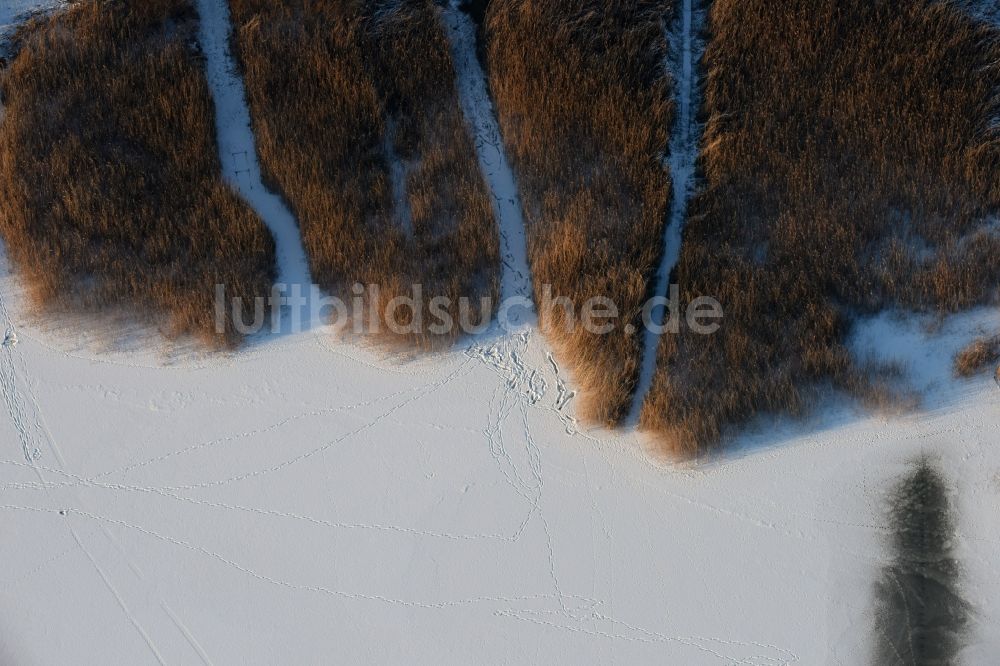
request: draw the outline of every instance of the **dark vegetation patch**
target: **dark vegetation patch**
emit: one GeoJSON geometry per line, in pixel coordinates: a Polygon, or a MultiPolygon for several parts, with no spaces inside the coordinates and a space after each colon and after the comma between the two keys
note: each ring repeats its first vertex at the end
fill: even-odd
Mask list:
{"type": "Polygon", "coordinates": [[[982,338],[973,342],[959,353],[955,359],[955,370],[957,375],[961,377],[970,377],[988,370],[996,370],[1000,379],[1000,339],[1000,335],[997,336],[982,338]]]}
{"type": "MultiPolygon", "coordinates": [[[[484,69],[487,67],[487,55],[485,51],[485,26],[486,18],[491,0],[460,0],[458,5],[459,9],[469,15],[476,27],[477,37],[477,56],[484,69]]],[[[450,0],[438,0],[439,6],[450,2],[450,0]]]]}
{"type": "Polygon", "coordinates": [[[215,345],[235,345],[240,339],[228,315],[224,334],[216,331],[214,308],[215,284],[223,283],[251,309],[255,296],[268,294],[275,268],[273,240],[257,216],[221,181],[214,126],[214,109],[195,44],[198,19],[187,0],[98,1],[82,0],[63,10],[27,22],[12,38],[14,58],[0,76],[0,93],[6,106],[0,136],[0,228],[11,260],[26,282],[33,306],[49,310],[125,310],[163,326],[169,335],[193,334],[215,345]]]}
{"type": "Polygon", "coordinates": [[[469,14],[475,24],[481,28],[485,23],[486,16],[491,0],[460,0],[459,8],[469,14]]]}
{"type": "Polygon", "coordinates": [[[892,494],[891,518],[893,533],[892,547],[893,559],[883,570],[875,588],[875,623],[873,664],[880,666],[922,666],[955,664],[968,629],[971,611],[959,592],[960,567],[952,552],[955,531],[946,487],[939,473],[930,462],[921,459],[907,477],[901,481],[892,494]]]}
{"type": "Polygon", "coordinates": [[[715,296],[723,305],[725,318],[717,335],[701,336],[688,331],[662,337],[655,381],[642,413],[642,427],[659,435],[666,449],[681,456],[697,455],[719,442],[725,429],[764,413],[803,414],[829,385],[873,403],[885,399],[878,374],[858,365],[845,345],[855,317],[893,307],[944,314],[996,301],[1000,261],[1000,236],[984,222],[1000,208],[1000,131],[991,123],[1000,109],[1000,47],[996,33],[948,3],[925,0],[715,0],[709,13],[711,38],[704,61],[707,123],[701,157],[702,189],[692,202],[676,276],[684,303],[699,295],[715,296]]]}
{"type": "Polygon", "coordinates": [[[517,176],[526,219],[529,256],[538,303],[542,303],[544,285],[552,285],[552,298],[567,297],[578,311],[591,296],[608,297],[617,305],[623,322],[633,324],[632,333],[622,325],[609,335],[590,334],[580,326],[564,326],[565,308],[557,304],[539,313],[541,327],[562,361],[572,367],[583,394],[582,412],[588,419],[615,425],[626,414],[640,370],[642,349],[641,308],[650,291],[662,250],[662,233],[669,207],[670,183],[663,161],[673,120],[672,83],[663,65],[667,47],[663,25],[670,22],[673,3],[643,0],[491,0],[486,16],[485,32],[488,72],[506,147],[517,176]]]}
{"type": "Polygon", "coordinates": [[[321,287],[351,302],[353,284],[379,284],[380,297],[368,295],[365,311],[378,313],[366,324],[372,333],[376,326],[392,341],[427,347],[453,341],[457,327],[442,335],[429,331],[430,317],[413,335],[395,335],[387,325],[409,326],[411,311],[404,307],[392,321],[385,321],[387,303],[396,296],[410,296],[412,284],[421,283],[425,303],[435,295],[451,298],[450,315],[458,322],[460,297],[470,298],[473,322],[493,315],[479,306],[481,297],[499,298],[499,237],[490,198],[457,97],[453,61],[441,21],[431,0],[342,0],[320,3],[303,0],[230,0],[235,27],[235,48],[243,68],[262,165],[271,184],[284,195],[298,219],[313,277],[321,287]],[[407,163],[405,187],[409,216],[394,209],[391,159],[395,157],[407,163]]]}

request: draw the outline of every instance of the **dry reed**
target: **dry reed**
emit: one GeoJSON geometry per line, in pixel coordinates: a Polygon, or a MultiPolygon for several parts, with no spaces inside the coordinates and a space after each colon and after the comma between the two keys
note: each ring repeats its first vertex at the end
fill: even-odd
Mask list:
{"type": "Polygon", "coordinates": [[[124,310],[162,326],[169,335],[193,334],[215,345],[233,346],[241,339],[228,315],[223,333],[216,328],[214,284],[223,283],[250,308],[255,296],[267,296],[274,271],[274,241],[255,214],[221,181],[214,126],[214,109],[195,44],[197,17],[187,0],[81,0],[50,16],[32,19],[13,36],[14,58],[0,77],[0,89],[6,108],[0,132],[0,228],[13,264],[25,279],[33,305],[50,310],[124,310]]]}
{"type": "Polygon", "coordinates": [[[491,317],[499,289],[499,237],[488,192],[458,100],[450,48],[432,0],[343,0],[338,2],[230,0],[236,30],[234,42],[244,73],[262,165],[272,185],[286,198],[298,219],[314,280],[322,287],[350,302],[353,284],[379,285],[379,298],[367,294],[366,311],[378,314],[367,322],[369,333],[377,326],[388,340],[427,348],[453,341],[459,327],[436,334],[427,318],[412,334],[395,335],[388,325],[409,326],[411,311],[406,308],[390,321],[384,308],[392,298],[411,294],[411,285],[421,284],[425,311],[429,299],[439,296],[450,299],[449,315],[457,322],[461,297],[471,301],[474,320],[491,317]],[[484,296],[493,299],[491,308],[479,307],[484,296]]]}
{"type": "Polygon", "coordinates": [[[995,300],[1000,268],[1000,238],[984,221],[1000,208],[1000,133],[990,122],[999,115],[1000,55],[997,34],[947,3],[922,0],[715,0],[710,11],[711,40],[705,57],[707,125],[701,158],[703,185],[690,210],[677,277],[684,299],[705,293],[720,300],[726,313],[721,331],[709,337],[687,332],[662,338],[656,380],[642,412],[642,427],[657,434],[666,449],[680,456],[696,455],[719,442],[726,430],[763,412],[799,415],[815,403],[822,389],[830,385],[866,399],[880,396],[878,377],[858,366],[845,344],[855,318],[889,308],[948,313],[995,300]]]}

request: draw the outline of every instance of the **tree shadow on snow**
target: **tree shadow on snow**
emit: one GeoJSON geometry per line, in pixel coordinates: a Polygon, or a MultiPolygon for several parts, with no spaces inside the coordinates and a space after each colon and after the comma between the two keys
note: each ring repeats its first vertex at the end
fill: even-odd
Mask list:
{"type": "Polygon", "coordinates": [[[891,496],[890,522],[892,526],[892,561],[883,568],[875,587],[875,616],[874,649],[871,663],[880,666],[916,666],[954,664],[967,636],[970,620],[970,606],[962,597],[959,588],[961,569],[951,549],[955,531],[946,485],[929,459],[923,458],[914,463],[913,471],[896,486],[891,496]]]}

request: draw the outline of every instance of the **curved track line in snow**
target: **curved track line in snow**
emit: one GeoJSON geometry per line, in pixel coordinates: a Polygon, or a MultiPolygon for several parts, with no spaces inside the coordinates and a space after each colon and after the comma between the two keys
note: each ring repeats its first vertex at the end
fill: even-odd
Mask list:
{"type": "MultiPolygon", "coordinates": [[[[65,524],[77,548],[83,553],[130,624],[137,632],[153,657],[160,664],[170,663],[171,659],[164,656],[165,650],[175,657],[182,655],[189,656],[189,647],[204,664],[211,665],[204,650],[178,616],[156,592],[104,524],[96,531],[83,532],[67,520],[65,524]],[[170,624],[181,634],[180,640],[170,628],[170,624]],[[115,550],[119,555],[107,556],[115,550]],[[151,634],[158,635],[155,642],[151,634]]],[[[46,422],[42,408],[27,381],[17,382],[18,375],[27,378],[29,374],[19,351],[15,345],[4,345],[0,350],[0,388],[19,436],[27,463],[22,463],[34,472],[47,496],[54,487],[46,478],[45,471],[71,476],[57,442],[46,422]],[[59,468],[47,468],[39,464],[43,446],[53,456],[59,468]],[[25,418],[28,412],[34,414],[32,419],[25,418]]],[[[0,326],[5,327],[9,338],[17,340],[16,327],[0,293],[0,326]]],[[[79,507],[85,506],[80,496],[70,495],[72,502],[79,507]]]]}
{"type": "MultiPolygon", "coordinates": [[[[470,16],[460,9],[458,0],[451,0],[441,11],[455,64],[458,93],[467,124],[471,127],[480,166],[491,192],[501,241],[501,300],[508,302],[516,298],[533,308],[532,278],[528,260],[525,224],[515,176],[506,156],[498,121],[489,93],[487,79],[477,56],[476,28],[470,16]]],[[[567,598],[558,579],[552,534],[541,507],[543,480],[540,454],[527,421],[528,409],[538,403],[545,391],[545,381],[537,369],[526,366],[520,358],[532,335],[529,328],[519,332],[509,331],[493,344],[475,341],[465,353],[490,368],[506,381],[496,389],[490,403],[490,423],[484,432],[497,467],[505,480],[531,507],[526,520],[515,535],[519,537],[533,516],[537,518],[543,532],[553,592],[562,613],[568,613],[567,598]],[[503,427],[516,408],[520,422],[520,434],[526,450],[527,469],[521,471],[506,447],[503,427]]],[[[528,324],[533,317],[529,312],[526,322],[518,310],[511,310],[504,325],[528,324]]]]}
{"type": "MultiPolygon", "coordinates": [[[[470,16],[459,8],[458,0],[451,1],[441,10],[455,65],[458,92],[466,122],[471,127],[481,170],[491,191],[501,242],[501,299],[509,303],[515,298],[533,308],[532,278],[528,260],[525,224],[515,176],[506,156],[498,121],[489,93],[486,77],[477,56],[476,28],[470,16]]],[[[528,409],[540,400],[545,391],[545,381],[537,370],[526,366],[521,361],[521,355],[531,336],[531,330],[509,331],[493,344],[474,342],[466,353],[492,369],[506,381],[495,391],[490,406],[490,424],[484,431],[490,447],[490,452],[507,484],[530,504],[530,512],[515,536],[519,537],[532,517],[536,516],[543,532],[553,591],[561,612],[568,613],[567,598],[558,579],[552,535],[540,505],[543,487],[541,456],[527,422],[528,409]],[[528,463],[523,474],[505,446],[503,425],[517,409],[528,463]]],[[[503,325],[530,324],[531,313],[524,322],[520,312],[512,309],[503,325]]]]}
{"type": "Polygon", "coordinates": [[[197,0],[197,8],[200,18],[199,38],[206,61],[205,67],[207,79],[215,105],[217,137],[224,178],[253,207],[272,233],[275,242],[278,270],[277,283],[288,286],[293,296],[300,295],[307,300],[303,308],[295,308],[292,317],[303,315],[302,327],[292,323],[294,330],[308,329],[321,323],[311,320],[312,307],[319,295],[311,280],[309,266],[297,222],[280,197],[268,191],[263,182],[243,83],[230,50],[231,21],[227,0],[197,0]]]}
{"type": "MultiPolygon", "coordinates": [[[[367,601],[408,608],[431,610],[445,610],[485,604],[504,605],[508,608],[497,608],[494,615],[538,623],[535,617],[540,614],[567,618],[576,621],[566,626],[547,621],[541,622],[553,628],[599,635],[611,639],[644,642],[675,642],[716,658],[724,663],[759,664],[790,664],[799,661],[790,651],[760,642],[732,641],[713,637],[691,636],[670,636],[623,622],[597,612],[605,605],[604,601],[574,594],[486,595],[426,602],[380,594],[369,594],[333,588],[322,585],[310,585],[276,577],[249,567],[230,557],[197,544],[173,537],[131,522],[75,509],[62,510],[63,515],[72,515],[104,525],[127,529],[203,556],[263,583],[291,590],[317,593],[352,601],[367,601]],[[627,635],[604,632],[596,633],[579,626],[579,619],[599,617],[627,630],[627,635]],[[762,649],[775,655],[755,655],[737,661],[735,657],[712,648],[711,645],[762,649]],[[514,604],[554,600],[560,603],[561,609],[549,611],[512,608],[514,604]],[[566,600],[573,602],[572,606],[565,605],[566,600]]],[[[0,505],[0,511],[17,511],[41,514],[55,514],[57,510],[43,507],[16,505],[0,505]]]]}
{"type": "MultiPolygon", "coordinates": [[[[677,113],[667,161],[673,185],[670,217],[664,230],[663,253],[656,280],[655,295],[661,297],[667,296],[671,274],[680,259],[682,236],[689,200],[694,190],[700,134],[696,111],[699,99],[697,62],[704,47],[703,41],[697,36],[703,21],[702,11],[695,6],[695,0],[682,0],[682,13],[676,19],[668,34],[669,56],[666,66],[674,78],[677,113]]],[[[643,358],[639,382],[636,388],[628,422],[637,426],[643,402],[652,384],[656,366],[659,335],[647,329],[645,334],[643,358]]],[[[659,326],[663,324],[667,308],[659,306],[652,311],[652,321],[659,326]]]]}
{"type": "Polygon", "coordinates": [[[501,258],[503,266],[501,280],[501,299],[519,298],[532,299],[532,282],[528,259],[523,213],[514,174],[506,156],[494,108],[489,93],[486,78],[476,53],[476,28],[470,17],[458,8],[456,0],[452,0],[442,11],[447,35],[451,44],[456,73],[456,82],[465,118],[472,130],[479,162],[494,199],[494,213],[498,223],[501,239],[501,258]]]}

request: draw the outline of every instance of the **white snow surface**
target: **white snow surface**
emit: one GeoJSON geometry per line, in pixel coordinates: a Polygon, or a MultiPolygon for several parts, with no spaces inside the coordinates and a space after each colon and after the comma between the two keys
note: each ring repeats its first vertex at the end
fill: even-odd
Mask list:
{"type": "Polygon", "coordinates": [[[805,423],[763,422],[739,439],[725,456],[694,466],[661,462],[634,434],[584,430],[575,420],[566,381],[536,331],[483,340],[451,352],[404,363],[312,333],[280,337],[230,356],[197,356],[145,346],[116,352],[24,314],[20,284],[4,269],[0,278],[1,328],[16,334],[19,344],[0,348],[0,386],[7,415],[0,423],[0,628],[0,655],[17,664],[515,663],[864,664],[870,637],[870,589],[886,551],[885,493],[907,462],[923,452],[937,456],[955,489],[960,529],[956,548],[966,568],[966,591],[978,615],[967,663],[982,664],[1000,651],[1000,578],[996,571],[1000,526],[995,519],[1000,497],[1000,389],[988,378],[960,383],[950,379],[949,354],[979,331],[1000,325],[996,313],[977,313],[952,320],[934,334],[885,316],[859,328],[857,346],[909,363],[917,383],[931,392],[922,412],[878,419],[838,405],[805,423]]]}

